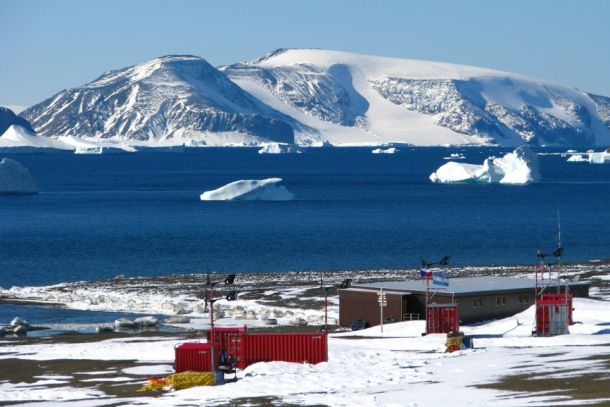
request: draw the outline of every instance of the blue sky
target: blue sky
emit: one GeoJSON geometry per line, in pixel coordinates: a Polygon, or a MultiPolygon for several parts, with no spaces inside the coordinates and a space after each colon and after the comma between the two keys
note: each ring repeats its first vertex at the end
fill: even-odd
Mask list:
{"type": "Polygon", "coordinates": [[[216,66],[255,58],[279,47],[316,47],[385,56],[432,60],[493,68],[527,75],[605,95],[610,96],[610,0],[571,1],[551,0],[473,1],[392,1],[272,0],[246,1],[72,0],[41,1],[25,0],[0,0],[0,105],[28,106],[39,102],[66,88],[79,86],[96,78],[105,71],[126,67],[161,55],[186,53],[201,56],[216,66]]]}

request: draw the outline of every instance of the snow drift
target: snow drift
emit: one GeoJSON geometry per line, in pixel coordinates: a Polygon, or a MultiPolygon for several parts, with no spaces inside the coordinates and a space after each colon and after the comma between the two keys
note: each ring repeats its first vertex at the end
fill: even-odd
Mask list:
{"type": "Polygon", "coordinates": [[[17,161],[7,158],[3,158],[0,162],[0,194],[33,194],[38,193],[38,187],[27,168],[17,161]]]}
{"type": "Polygon", "coordinates": [[[204,201],[224,201],[228,200],[241,201],[252,201],[256,200],[269,201],[288,201],[293,199],[293,195],[285,186],[281,185],[282,178],[270,178],[261,180],[239,180],[228,184],[215,190],[207,191],[200,195],[200,199],[204,201]]]}
{"type": "Polygon", "coordinates": [[[482,165],[459,163],[451,161],[443,165],[435,172],[430,175],[430,181],[437,183],[463,183],[467,182],[490,183],[515,184],[526,184],[540,181],[538,158],[527,146],[522,146],[500,158],[488,157],[482,165]]]}

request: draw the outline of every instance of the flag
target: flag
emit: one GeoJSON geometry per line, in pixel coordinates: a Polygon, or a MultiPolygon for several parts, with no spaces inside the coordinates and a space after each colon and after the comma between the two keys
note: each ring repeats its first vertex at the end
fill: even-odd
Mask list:
{"type": "Polygon", "coordinates": [[[448,276],[446,273],[440,272],[433,272],[432,275],[433,279],[432,283],[435,285],[448,286],[449,284],[448,280],[448,276]]]}
{"type": "Polygon", "coordinates": [[[424,278],[428,278],[432,277],[432,272],[431,272],[428,270],[424,269],[420,269],[419,272],[421,277],[424,278]]]}

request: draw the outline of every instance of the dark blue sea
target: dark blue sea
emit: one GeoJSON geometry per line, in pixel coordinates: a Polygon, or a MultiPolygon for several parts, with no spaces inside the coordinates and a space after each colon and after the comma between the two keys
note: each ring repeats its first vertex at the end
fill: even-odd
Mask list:
{"type": "Polygon", "coordinates": [[[515,264],[534,263],[536,250],[550,250],[556,247],[558,210],[566,263],[610,257],[610,166],[566,162],[565,156],[545,155],[540,157],[542,183],[524,186],[463,184],[459,185],[432,184],[427,178],[451,152],[464,152],[467,162],[480,164],[488,155],[500,155],[506,150],[490,149],[404,148],[394,155],[373,155],[369,148],[311,149],[300,155],[258,155],[256,148],[224,149],[192,149],[181,153],[154,152],[116,155],[24,154],[11,156],[27,166],[39,185],[41,194],[30,196],[4,196],[0,198],[0,286],[4,288],[110,278],[118,275],[133,276],[214,271],[229,272],[328,270],[416,267],[423,256],[433,260],[449,254],[453,265],[515,264]],[[239,179],[257,179],[280,176],[296,199],[288,202],[201,202],[199,194],[239,179]]]}

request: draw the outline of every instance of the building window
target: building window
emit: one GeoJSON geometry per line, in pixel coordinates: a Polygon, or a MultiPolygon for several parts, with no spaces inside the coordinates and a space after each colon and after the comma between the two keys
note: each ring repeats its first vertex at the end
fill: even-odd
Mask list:
{"type": "Polygon", "coordinates": [[[496,299],[496,305],[499,306],[505,306],[506,304],[506,297],[504,296],[497,296],[496,299]]]}
{"type": "Polygon", "coordinates": [[[475,309],[483,307],[483,298],[477,298],[473,300],[473,308],[475,308],[475,309]]]}
{"type": "Polygon", "coordinates": [[[529,304],[529,296],[527,295],[520,295],[519,298],[519,303],[522,304],[529,304]]]}

